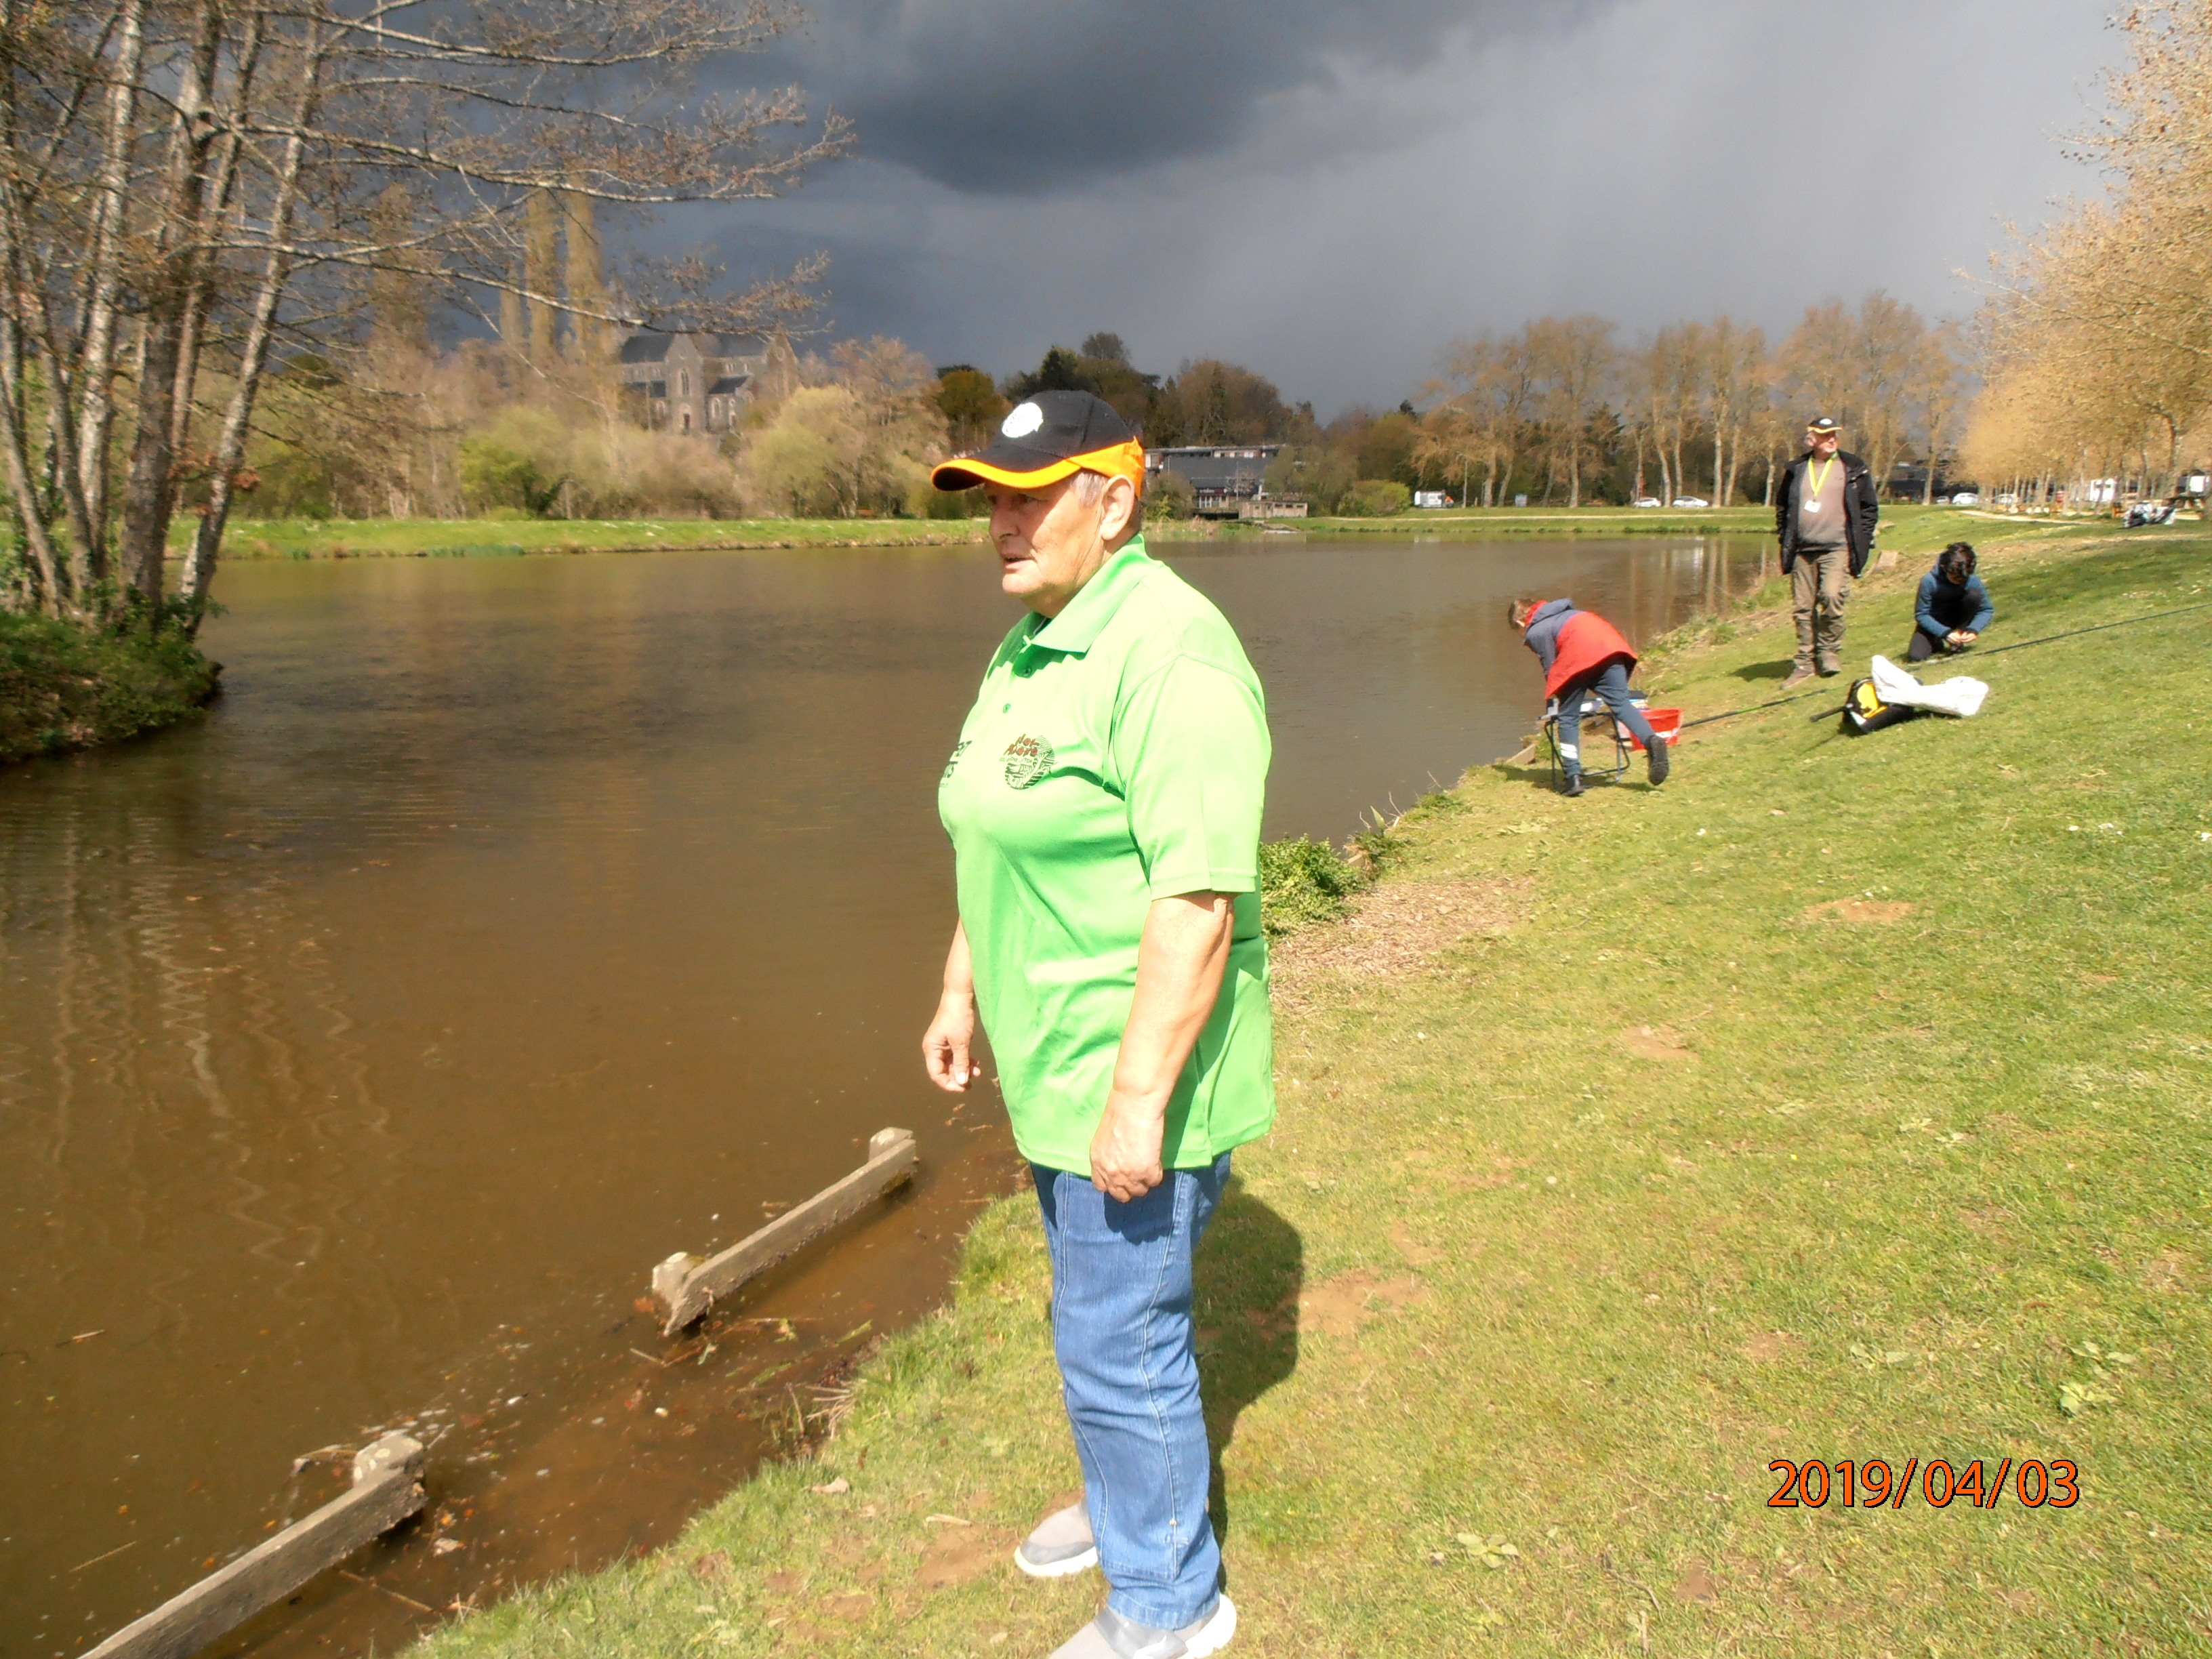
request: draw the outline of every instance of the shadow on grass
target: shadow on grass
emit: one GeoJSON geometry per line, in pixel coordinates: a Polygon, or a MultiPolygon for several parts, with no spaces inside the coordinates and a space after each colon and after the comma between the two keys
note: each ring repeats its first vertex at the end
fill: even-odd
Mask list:
{"type": "Polygon", "coordinates": [[[1777,661],[1749,664],[1733,671],[1733,678],[1747,682],[1778,682],[1786,678],[1794,665],[1794,659],[1784,659],[1777,661]]]}
{"type": "MultiPolygon", "coordinates": [[[[1550,795],[1559,793],[1558,775],[1541,766],[1518,766],[1498,763],[1492,769],[1508,781],[1550,795]]],[[[1601,774],[1586,776],[1588,788],[1592,792],[1618,786],[1647,792],[1654,787],[1647,782],[1641,763],[1632,764],[1628,772],[1616,775],[1601,774]]]]}
{"type": "Polygon", "coordinates": [[[1243,1411],[1293,1373],[1298,1360],[1297,1306],[1304,1279],[1302,1237],[1288,1221],[1232,1178],[1194,1264],[1194,1320],[1198,1332],[1202,1391],[1210,1450],[1210,1510],[1217,1537],[1225,1544],[1231,1524],[1222,1472],[1222,1459],[1243,1411]]]}
{"type": "Polygon", "coordinates": [[[1509,781],[1549,792],[1557,792],[1557,775],[1543,765],[1515,765],[1499,763],[1492,769],[1509,781]]]}

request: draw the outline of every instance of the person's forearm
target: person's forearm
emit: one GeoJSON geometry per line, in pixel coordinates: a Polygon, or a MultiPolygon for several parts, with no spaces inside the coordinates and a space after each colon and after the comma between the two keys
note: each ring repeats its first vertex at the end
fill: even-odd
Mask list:
{"type": "Polygon", "coordinates": [[[1134,999],[1120,1046],[1109,1107],[1151,1119],[1164,1119],[1178,1079],[1212,1012],[1223,981],[1233,932],[1233,901],[1224,894],[1199,893],[1157,900],[1150,906],[1140,942],[1134,999]]]}
{"type": "Polygon", "coordinates": [[[956,923],[956,930],[950,947],[944,973],[941,1000],[957,1000],[973,1004],[975,992],[972,962],[969,946],[965,936],[963,922],[956,923]]]}
{"type": "Polygon", "coordinates": [[[957,926],[945,963],[939,1006],[922,1038],[926,1072],[933,1082],[948,1092],[962,1093],[980,1073],[972,1052],[976,1017],[972,963],[963,926],[957,926]]]}

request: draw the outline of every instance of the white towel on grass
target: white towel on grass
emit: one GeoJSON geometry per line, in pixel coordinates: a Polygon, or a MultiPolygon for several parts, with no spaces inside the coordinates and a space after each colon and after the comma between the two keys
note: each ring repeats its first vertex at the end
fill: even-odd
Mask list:
{"type": "Polygon", "coordinates": [[[1871,676],[1877,693],[1884,703],[1969,718],[1979,710],[1990,690],[1985,683],[1968,677],[1958,676],[1931,686],[1923,684],[1915,676],[1877,654],[1871,659],[1871,676]]]}

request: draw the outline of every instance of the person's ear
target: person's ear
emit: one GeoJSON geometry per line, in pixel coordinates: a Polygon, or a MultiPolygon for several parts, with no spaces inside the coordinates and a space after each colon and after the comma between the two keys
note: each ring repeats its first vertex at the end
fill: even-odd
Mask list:
{"type": "Polygon", "coordinates": [[[1125,476],[1109,476],[1101,499],[1099,532],[1101,540],[1111,545],[1128,531],[1135,515],[1138,498],[1134,483],[1125,476]]]}

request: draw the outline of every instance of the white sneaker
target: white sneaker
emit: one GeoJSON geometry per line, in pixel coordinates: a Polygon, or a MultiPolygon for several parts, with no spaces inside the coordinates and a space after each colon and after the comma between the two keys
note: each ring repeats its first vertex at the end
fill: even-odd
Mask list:
{"type": "Polygon", "coordinates": [[[1237,1628],[1237,1614],[1233,1605],[1224,1594],[1209,1613],[1181,1631],[1165,1631],[1138,1624],[1107,1608],[1054,1652],[1051,1659],[1203,1659],[1228,1647],[1237,1628]]]}
{"type": "Polygon", "coordinates": [[[1075,1575],[1097,1565],[1098,1556],[1085,1505],[1081,1502],[1047,1516],[1013,1552],[1014,1565],[1024,1574],[1039,1579],[1075,1575]]]}

